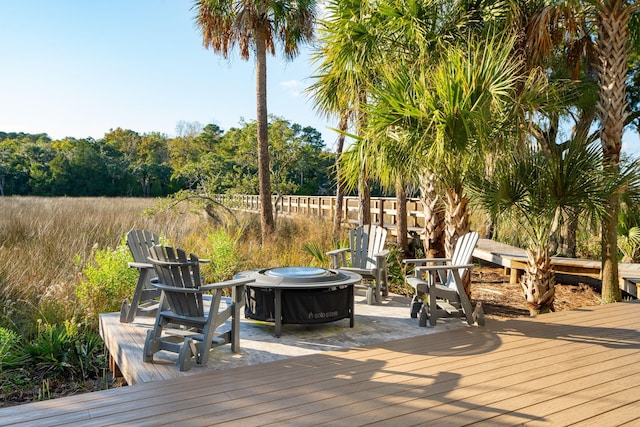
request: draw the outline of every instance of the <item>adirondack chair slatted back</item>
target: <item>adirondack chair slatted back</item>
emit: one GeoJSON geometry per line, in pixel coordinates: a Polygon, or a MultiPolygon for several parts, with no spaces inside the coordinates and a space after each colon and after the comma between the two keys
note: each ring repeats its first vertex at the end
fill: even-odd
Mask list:
{"type": "MultiPolygon", "coordinates": [[[[472,255],[479,238],[478,232],[469,232],[459,238],[456,244],[450,265],[462,265],[469,264],[472,259],[472,255]]],[[[452,272],[449,272],[445,286],[455,290],[456,288],[456,284],[452,272]]],[[[461,278],[467,273],[468,269],[462,269],[460,273],[461,278]]]]}
{"type": "Polygon", "coordinates": [[[373,255],[382,251],[384,248],[387,232],[384,228],[374,225],[364,225],[351,230],[350,235],[351,263],[353,268],[369,269],[376,268],[376,261],[373,255]]]}
{"type": "Polygon", "coordinates": [[[150,248],[159,244],[159,236],[146,230],[132,230],[127,233],[126,242],[134,259],[135,262],[142,263],[147,263],[149,255],[150,248]]]}
{"type": "MultiPolygon", "coordinates": [[[[150,250],[150,260],[166,262],[170,264],[162,264],[154,263],[154,267],[157,274],[159,283],[177,288],[192,289],[197,289],[202,285],[199,266],[199,260],[196,255],[192,254],[188,257],[184,250],[177,248],[155,245],[150,250]]],[[[194,317],[200,317],[204,316],[204,310],[202,294],[198,293],[166,292],[165,295],[166,301],[172,311],[181,316],[194,317]]]]}

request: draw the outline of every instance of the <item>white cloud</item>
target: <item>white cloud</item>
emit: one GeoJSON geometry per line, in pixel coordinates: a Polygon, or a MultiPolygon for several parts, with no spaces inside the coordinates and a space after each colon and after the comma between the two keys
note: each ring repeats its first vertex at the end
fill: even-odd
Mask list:
{"type": "Polygon", "coordinates": [[[304,91],[305,85],[301,81],[297,80],[291,80],[287,81],[283,81],[279,83],[279,86],[284,89],[289,96],[294,97],[300,97],[304,91]]]}

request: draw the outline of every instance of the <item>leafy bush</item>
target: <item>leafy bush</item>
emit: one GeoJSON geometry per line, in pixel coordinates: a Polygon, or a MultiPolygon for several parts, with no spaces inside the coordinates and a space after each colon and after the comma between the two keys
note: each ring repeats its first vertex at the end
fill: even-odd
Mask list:
{"type": "Polygon", "coordinates": [[[60,324],[42,324],[38,333],[31,342],[25,345],[25,350],[32,365],[32,372],[36,372],[40,378],[82,380],[93,378],[97,378],[106,366],[104,354],[102,350],[104,344],[98,334],[84,326],[70,321],[60,324]]]}
{"type": "Polygon", "coordinates": [[[128,267],[128,262],[132,260],[130,253],[125,244],[121,244],[116,250],[96,250],[94,262],[87,265],[83,271],[86,279],[79,284],[76,289],[76,294],[82,314],[89,322],[96,322],[99,313],[119,311],[123,300],[133,295],[138,276],[138,271],[128,267]]]}
{"type": "Polygon", "coordinates": [[[203,265],[202,269],[208,283],[212,283],[231,279],[234,274],[242,269],[243,262],[238,247],[238,240],[234,238],[226,231],[222,228],[218,228],[209,233],[209,244],[210,250],[205,256],[212,261],[203,265]]]}
{"type": "Polygon", "coordinates": [[[21,342],[21,337],[18,333],[6,328],[0,327],[0,393],[10,393],[31,384],[30,376],[27,370],[23,369],[23,365],[28,361],[28,356],[25,352],[21,342]]]}
{"type": "Polygon", "coordinates": [[[24,364],[28,356],[24,353],[20,343],[21,339],[20,335],[13,331],[6,328],[0,327],[0,372],[1,372],[20,367],[24,364]]]}

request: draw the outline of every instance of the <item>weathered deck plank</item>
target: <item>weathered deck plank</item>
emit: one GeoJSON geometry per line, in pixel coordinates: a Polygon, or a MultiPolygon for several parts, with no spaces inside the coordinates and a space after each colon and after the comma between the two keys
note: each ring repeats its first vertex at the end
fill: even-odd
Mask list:
{"type": "Polygon", "coordinates": [[[0,410],[0,424],[49,426],[76,423],[80,425],[199,425],[365,425],[461,425],[477,422],[495,425],[567,425],[571,423],[606,425],[638,422],[637,402],[640,398],[640,326],[637,321],[640,314],[640,303],[622,303],[566,312],[553,313],[533,319],[489,320],[484,328],[472,327],[343,351],[333,351],[250,366],[182,377],[0,410]]]}

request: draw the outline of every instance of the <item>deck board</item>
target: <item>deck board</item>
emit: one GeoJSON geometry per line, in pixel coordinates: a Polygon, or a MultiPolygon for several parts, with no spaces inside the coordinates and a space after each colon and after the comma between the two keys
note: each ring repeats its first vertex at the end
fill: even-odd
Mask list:
{"type": "Polygon", "coordinates": [[[0,424],[49,426],[76,423],[83,426],[128,425],[297,425],[462,425],[474,423],[497,425],[566,425],[577,422],[586,425],[638,424],[640,416],[637,410],[640,386],[640,302],[614,304],[542,315],[535,319],[488,320],[486,327],[470,327],[341,351],[331,351],[249,366],[175,378],[4,409],[0,409],[0,424]]]}

